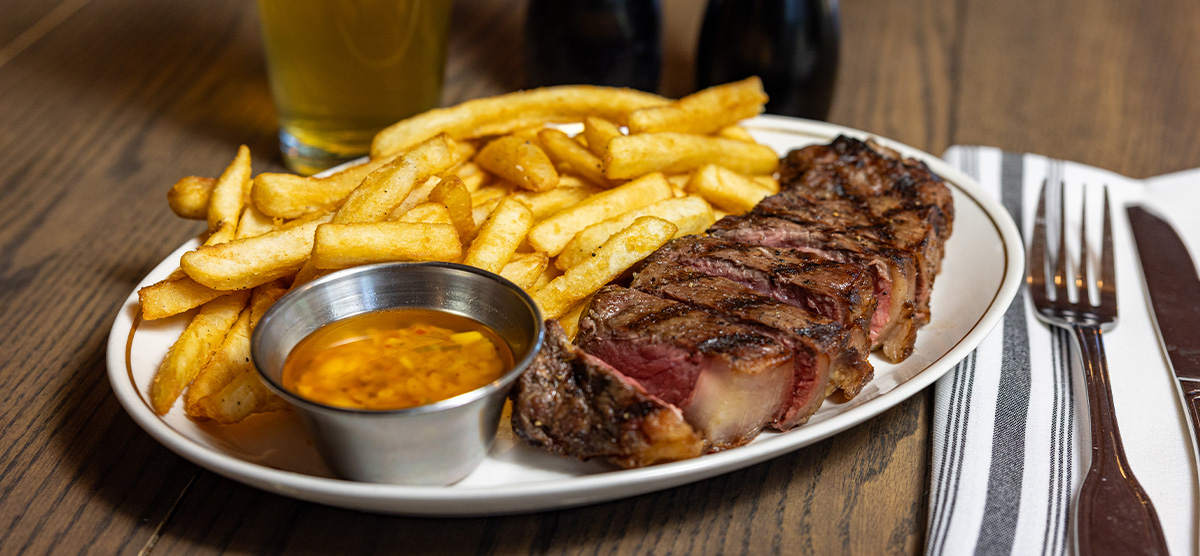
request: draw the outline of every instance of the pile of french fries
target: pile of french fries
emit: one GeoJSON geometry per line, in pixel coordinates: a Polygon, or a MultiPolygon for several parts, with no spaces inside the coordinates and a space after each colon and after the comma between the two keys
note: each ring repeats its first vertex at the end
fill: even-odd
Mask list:
{"type": "Polygon", "coordinates": [[[436,109],[395,124],[376,135],[369,161],[320,178],[274,173],[251,175],[250,151],[244,146],[218,178],[185,177],[167,194],[170,208],[181,217],[208,221],[204,244],[183,255],[178,272],[138,291],[143,319],[158,319],[195,310],[194,316],[159,368],[151,388],[151,406],[165,415],[182,396],[184,412],[195,419],[235,423],[254,413],[279,409],[285,406],[259,379],[250,360],[250,332],[265,310],[291,288],[338,269],[387,261],[453,261],[496,272],[530,292],[546,318],[558,319],[572,335],[588,297],[674,237],[702,232],[723,214],[744,212],[778,189],[776,152],[754,141],[738,121],[761,113],[767,98],[757,77],[707,89],[674,101],[634,90],[589,86],[561,86],[517,92],[436,109]]]}

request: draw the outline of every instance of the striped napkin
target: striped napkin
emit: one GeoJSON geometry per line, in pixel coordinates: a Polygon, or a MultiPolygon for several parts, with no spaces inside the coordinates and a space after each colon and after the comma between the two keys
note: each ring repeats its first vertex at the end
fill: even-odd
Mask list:
{"type": "MultiPolygon", "coordinates": [[[[928,556],[975,554],[1073,554],[1072,504],[1089,462],[1089,424],[1083,380],[1070,334],[1039,323],[1023,288],[1001,322],[974,352],[936,383],[927,541],[928,556]]],[[[1155,505],[1172,554],[1197,554],[1197,471],[1190,455],[1187,419],[1157,340],[1143,291],[1143,283],[1123,206],[1131,202],[1143,203],[1169,219],[1183,235],[1193,255],[1200,254],[1200,220],[1193,215],[1200,206],[1200,169],[1138,181],[1091,167],[1030,154],[1011,153],[988,147],[954,146],[942,157],[974,178],[1005,205],[1025,238],[1030,238],[1039,189],[1044,180],[1066,183],[1069,208],[1086,192],[1090,211],[1099,222],[1100,185],[1108,184],[1112,201],[1120,319],[1117,328],[1104,336],[1118,421],[1131,468],[1155,505]]]]}

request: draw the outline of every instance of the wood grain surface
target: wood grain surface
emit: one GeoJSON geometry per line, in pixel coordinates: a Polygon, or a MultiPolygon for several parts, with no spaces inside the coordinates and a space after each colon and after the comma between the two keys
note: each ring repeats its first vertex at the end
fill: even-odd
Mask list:
{"type": "MultiPolygon", "coordinates": [[[[160,446],[127,416],[108,387],[104,346],[116,310],[143,275],[178,245],[200,232],[201,224],[178,219],[166,208],[165,191],[179,176],[218,174],[242,143],[252,148],[255,171],[281,171],[254,3],[246,0],[7,0],[0,18],[0,393],[0,554],[122,553],[177,554],[403,553],[408,554],[911,554],[923,551],[932,390],[850,431],[769,462],[683,487],[571,510],[477,519],[417,519],[366,514],[307,503],[253,489],[199,468],[160,446]]],[[[842,2],[843,52],[831,121],[874,132],[938,154],[954,143],[975,143],[1068,158],[1140,178],[1200,165],[1200,4],[1194,0],[1128,1],[859,0],[842,2]]],[[[522,2],[517,0],[458,0],[444,104],[521,87],[522,2]]],[[[669,52],[662,90],[676,95],[687,93],[695,2],[667,0],[669,52]]]]}

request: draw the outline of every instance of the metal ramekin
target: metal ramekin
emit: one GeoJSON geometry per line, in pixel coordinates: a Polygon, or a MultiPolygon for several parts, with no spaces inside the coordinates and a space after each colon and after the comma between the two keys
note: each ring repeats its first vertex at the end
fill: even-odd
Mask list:
{"type": "Polygon", "coordinates": [[[397,484],[440,485],[452,484],[469,474],[484,459],[492,444],[507,392],[541,348],[544,332],[543,320],[535,303],[523,290],[500,276],[468,266],[449,263],[390,263],[349,268],[300,286],[280,299],[259,321],[252,336],[252,359],[266,384],[294,407],[308,428],[321,456],[339,477],[358,481],[397,484]],[[494,330],[512,349],[515,367],[487,386],[433,404],[400,410],[377,411],[340,408],[303,399],[282,387],[281,376],[285,360],[294,346],[309,334],[326,324],[365,312],[398,308],[438,309],[475,319],[494,330]]]}

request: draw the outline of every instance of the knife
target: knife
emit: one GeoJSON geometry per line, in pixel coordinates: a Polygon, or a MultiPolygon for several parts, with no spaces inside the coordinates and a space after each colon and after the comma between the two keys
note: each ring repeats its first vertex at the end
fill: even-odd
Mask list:
{"type": "Polygon", "coordinates": [[[1185,244],[1169,223],[1140,206],[1130,205],[1127,210],[1150,302],[1152,315],[1161,345],[1168,358],[1168,365],[1174,374],[1182,402],[1189,412],[1193,454],[1200,462],[1200,452],[1197,448],[1197,432],[1200,427],[1200,278],[1185,244]]]}

